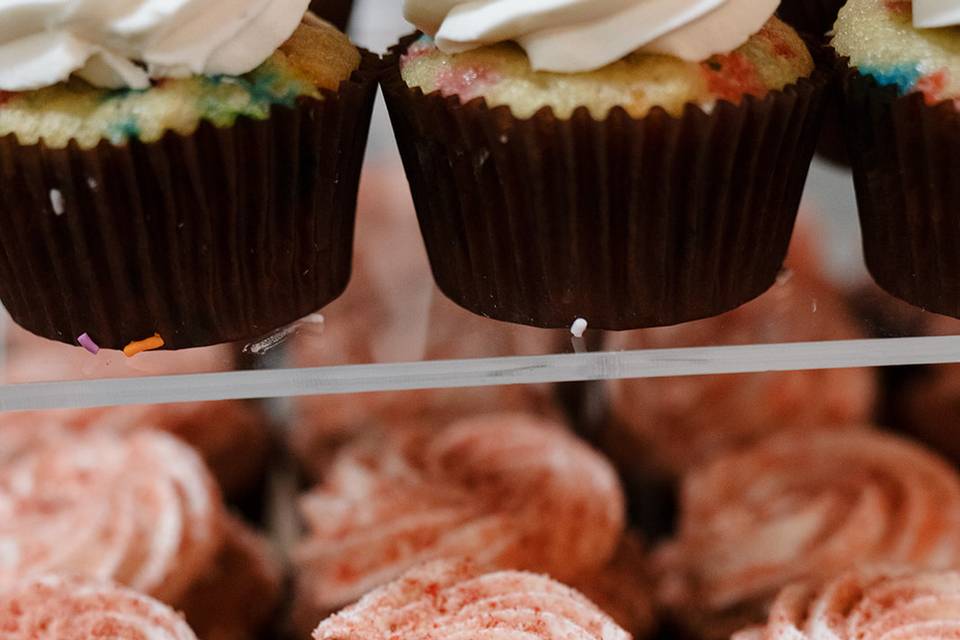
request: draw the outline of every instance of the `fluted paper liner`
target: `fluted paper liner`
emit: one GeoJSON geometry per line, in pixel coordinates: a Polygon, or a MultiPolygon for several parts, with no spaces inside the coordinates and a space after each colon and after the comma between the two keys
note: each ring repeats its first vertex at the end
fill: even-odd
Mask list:
{"type": "Polygon", "coordinates": [[[923,309],[960,318],[960,152],[960,113],[951,101],[929,106],[920,92],[899,96],[896,87],[879,85],[872,77],[860,74],[844,59],[838,63],[843,66],[844,115],[858,204],[867,267],[877,283],[890,294],[923,309]]]}
{"type": "Polygon", "coordinates": [[[294,108],[275,107],[266,121],[240,117],[233,127],[218,128],[204,121],[193,135],[167,134],[158,142],[115,145],[103,140],[95,149],[81,149],[74,141],[66,148],[19,144],[15,136],[0,137],[0,209],[5,231],[0,236],[0,300],[17,323],[40,336],[70,343],[85,332],[101,347],[116,348],[159,333],[169,348],[185,348],[255,338],[317,310],[340,295],[349,281],[357,190],[376,86],[377,59],[366,53],[362,67],[335,92],[324,91],[322,99],[302,98],[294,108]]]}
{"type": "Polygon", "coordinates": [[[810,35],[822,40],[835,23],[839,9],[845,4],[846,0],[783,0],[778,10],[778,15],[785,21],[802,33],[810,35]]]}
{"type": "Polygon", "coordinates": [[[481,98],[464,105],[458,99],[409,88],[400,76],[399,57],[411,40],[405,38],[386,61],[382,83],[438,288],[456,303],[482,316],[540,327],[569,327],[576,318],[584,317],[594,329],[621,330],[673,324],[720,314],[759,296],[774,283],[785,257],[821,121],[826,74],[821,73],[759,100],[749,96],[738,105],[720,101],[710,115],[690,104],[679,118],[657,108],[645,118],[635,119],[619,108],[598,122],[583,107],[564,121],[545,108],[526,121],[513,117],[508,107],[489,108],[481,98]]]}

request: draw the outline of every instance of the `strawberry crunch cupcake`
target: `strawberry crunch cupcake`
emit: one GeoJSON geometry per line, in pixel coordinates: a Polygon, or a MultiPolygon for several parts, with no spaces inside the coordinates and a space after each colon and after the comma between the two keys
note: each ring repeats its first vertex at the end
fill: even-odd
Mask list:
{"type": "MultiPolygon", "coordinates": [[[[871,422],[879,391],[876,373],[869,369],[841,369],[607,381],[610,418],[600,437],[601,448],[618,463],[624,475],[640,484],[653,480],[670,481],[717,456],[747,446],[778,432],[800,432],[813,427],[831,426],[839,430],[871,422]]],[[[672,327],[609,335],[604,346],[609,350],[685,348],[703,346],[761,344],[860,339],[866,337],[838,291],[821,280],[809,265],[802,265],[763,296],[723,316],[672,327]]]]}
{"type": "Polygon", "coordinates": [[[21,581],[6,589],[0,589],[0,625],[4,640],[75,640],[79,638],[114,638],[120,640],[139,638],[155,640],[197,640],[197,636],[178,613],[152,598],[114,584],[81,578],[48,575],[21,581]]]}
{"type": "Polygon", "coordinates": [[[876,281],[886,292],[924,309],[960,318],[960,224],[956,212],[960,204],[954,160],[960,149],[960,26],[960,7],[955,2],[928,0],[850,0],[840,12],[831,44],[842,59],[848,144],[855,181],[867,266],[876,281]]]}
{"type": "Polygon", "coordinates": [[[206,637],[236,640],[252,638],[272,617],[280,596],[280,571],[266,542],[227,515],[212,477],[194,451],[169,435],[143,430],[124,437],[100,434],[62,439],[0,465],[0,549],[0,591],[32,577],[55,573],[115,581],[187,612],[191,624],[206,637]],[[247,589],[256,591],[256,600],[251,603],[247,589]],[[213,608],[202,604],[216,602],[213,608]]]}
{"type": "Polygon", "coordinates": [[[343,34],[306,11],[309,0],[212,2],[189,0],[156,7],[154,2],[69,1],[23,8],[19,4],[0,7],[0,174],[0,214],[10,231],[0,241],[0,300],[18,325],[47,338],[72,343],[85,334],[101,347],[116,349],[156,335],[165,348],[179,349],[258,337],[319,309],[342,293],[349,279],[355,198],[375,90],[375,62],[355,48],[343,34]]]}
{"type": "Polygon", "coordinates": [[[776,640],[786,638],[794,640],[875,640],[899,638],[924,638],[930,640],[948,640],[960,636],[960,571],[914,572],[896,568],[867,570],[841,575],[820,588],[807,585],[797,585],[784,589],[773,604],[767,623],[735,634],[732,640],[776,640]]]}
{"type": "Polygon", "coordinates": [[[469,557],[485,569],[519,569],[544,572],[559,580],[575,582],[593,577],[609,565],[625,533],[624,500],[617,477],[608,463],[558,424],[523,414],[496,414],[459,420],[444,428],[416,425],[371,432],[339,453],[324,482],[301,499],[308,532],[297,550],[299,619],[304,622],[358,600],[366,592],[389,581],[423,561],[450,557],[469,557]]]}
{"type": "Polygon", "coordinates": [[[434,562],[412,570],[391,583],[370,593],[354,606],[324,621],[313,633],[313,640],[427,640],[434,638],[522,638],[526,640],[631,640],[631,636],[578,592],[544,576],[512,571],[483,574],[469,563],[445,560],[434,562]]]}
{"type": "Polygon", "coordinates": [[[658,600],[670,612],[673,621],[695,638],[726,638],[737,629],[763,621],[779,590],[795,582],[816,587],[845,571],[876,565],[901,565],[925,571],[960,568],[960,476],[950,464],[910,441],[868,430],[844,432],[813,431],[775,436],[742,452],[725,455],[689,474],[680,497],[681,519],[678,534],[654,553],[659,575],[658,600]]]}
{"type": "Polygon", "coordinates": [[[793,30],[773,16],[778,2],[767,0],[512,3],[487,4],[406,0],[406,17],[427,35],[404,40],[389,59],[383,84],[434,274],[440,289],[456,303],[483,316],[541,327],[568,327],[581,316],[594,328],[617,330],[674,324],[713,315],[737,307],[771,287],[783,263],[819,127],[825,74],[816,73],[809,49],[793,30]]]}

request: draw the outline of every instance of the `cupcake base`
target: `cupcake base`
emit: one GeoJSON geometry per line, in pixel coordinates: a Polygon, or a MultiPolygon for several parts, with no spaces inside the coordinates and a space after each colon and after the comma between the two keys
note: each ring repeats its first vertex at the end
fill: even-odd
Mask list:
{"type": "Polygon", "coordinates": [[[105,141],[90,149],[21,145],[13,135],[0,140],[0,212],[8,232],[0,236],[0,300],[17,323],[40,336],[73,344],[85,332],[102,348],[121,349],[129,343],[159,334],[168,348],[177,349],[255,338],[318,310],[342,293],[349,279],[357,188],[376,86],[376,59],[367,53],[360,69],[334,93],[326,91],[321,99],[301,99],[295,108],[275,107],[268,120],[238,119],[234,126],[220,129],[205,121],[191,136],[168,133],[158,142],[115,145],[105,141]]]}
{"type": "Polygon", "coordinates": [[[960,111],[950,102],[930,107],[919,92],[900,97],[895,87],[879,86],[874,79],[847,68],[846,61],[841,61],[845,75],[843,81],[845,101],[844,116],[862,230],[866,264],[875,281],[890,294],[920,308],[960,318],[960,182],[956,179],[960,146],[960,111]]]}
{"type": "Polygon", "coordinates": [[[463,308],[491,318],[545,328],[569,327],[578,316],[587,319],[592,329],[621,330],[675,324],[724,313],[760,295],[773,284],[783,264],[820,125],[826,73],[761,98],[746,97],[739,105],[721,101],[710,114],[690,104],[680,118],[658,109],[640,120],[617,108],[600,122],[582,108],[566,121],[546,109],[527,120],[516,119],[507,107],[489,108],[482,99],[466,103],[408,87],[400,75],[399,60],[411,39],[404,40],[391,54],[382,81],[434,275],[441,291],[463,308]]]}

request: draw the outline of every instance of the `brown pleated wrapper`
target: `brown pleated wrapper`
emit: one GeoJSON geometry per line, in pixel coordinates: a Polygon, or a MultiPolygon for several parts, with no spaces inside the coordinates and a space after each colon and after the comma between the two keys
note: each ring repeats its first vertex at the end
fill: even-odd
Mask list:
{"type": "Polygon", "coordinates": [[[342,31],[346,30],[349,24],[354,2],[353,0],[312,0],[310,6],[310,11],[329,22],[342,31]]]}
{"type": "Polygon", "coordinates": [[[823,39],[826,33],[833,28],[840,8],[845,4],[847,0],[783,0],[777,13],[781,18],[800,32],[823,39]]]}
{"type": "Polygon", "coordinates": [[[894,86],[881,86],[872,78],[849,68],[845,59],[838,62],[843,71],[844,117],[850,158],[856,189],[866,263],[875,281],[887,292],[909,303],[930,311],[960,318],[960,151],[960,113],[951,101],[929,107],[919,92],[901,96],[894,86]]]}
{"type": "Polygon", "coordinates": [[[578,316],[587,319],[593,329],[620,330],[674,324],[720,314],[759,296],[775,282],[786,253],[820,125],[827,74],[817,71],[814,77],[760,99],[746,97],[739,106],[721,101],[709,115],[691,104],[679,119],[658,108],[640,120],[617,108],[599,122],[583,107],[566,121],[544,108],[528,121],[515,118],[507,107],[488,108],[482,98],[463,105],[459,99],[408,87],[399,73],[400,55],[413,39],[402,40],[385,62],[382,82],[437,285],[452,301],[482,316],[546,328],[569,327],[578,316]]]}
{"type": "Polygon", "coordinates": [[[20,144],[13,135],[0,139],[0,211],[6,231],[0,235],[0,300],[17,323],[40,336],[69,343],[87,332],[100,347],[117,349],[158,332],[170,350],[255,338],[318,310],[341,294],[349,281],[357,190],[376,86],[378,59],[365,52],[363,65],[337,92],[324,92],[322,99],[301,99],[294,108],[274,107],[268,120],[241,118],[232,127],[218,128],[206,121],[190,136],[169,132],[158,142],[115,145],[103,140],[95,149],[82,149],[74,142],[64,149],[20,144]],[[62,211],[52,201],[62,196],[62,211]]]}

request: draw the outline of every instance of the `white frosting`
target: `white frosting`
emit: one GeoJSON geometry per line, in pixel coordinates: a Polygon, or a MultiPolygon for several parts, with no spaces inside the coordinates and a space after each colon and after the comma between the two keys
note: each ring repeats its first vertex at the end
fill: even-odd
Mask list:
{"type": "Polygon", "coordinates": [[[498,42],[515,41],[526,50],[534,69],[561,72],[590,71],[614,62],[637,50],[672,55],[691,61],[702,61],[715,54],[732,51],[744,43],[763,26],[776,11],[778,0],[404,0],[407,19],[435,38],[438,48],[447,53],[457,53],[498,42]]]}
{"type": "Polygon", "coordinates": [[[142,88],[149,87],[151,78],[184,77],[197,74],[212,75],[238,75],[249,72],[265,61],[294,32],[307,10],[309,0],[0,0],[0,90],[17,91],[41,88],[65,80],[73,73],[98,86],[142,88]]]}
{"type": "Polygon", "coordinates": [[[913,21],[915,26],[919,28],[935,28],[960,25],[960,0],[913,0],[913,21]]]}

